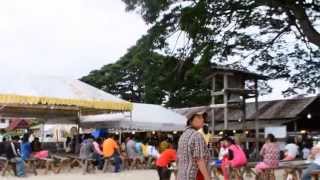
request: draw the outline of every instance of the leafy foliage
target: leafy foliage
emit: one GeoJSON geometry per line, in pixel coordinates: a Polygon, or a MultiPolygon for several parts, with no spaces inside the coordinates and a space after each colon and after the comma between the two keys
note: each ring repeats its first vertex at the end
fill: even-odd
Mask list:
{"type": "MultiPolygon", "coordinates": [[[[283,78],[288,80],[292,83],[292,87],[287,90],[287,94],[295,93],[297,89],[306,89],[310,92],[314,92],[315,88],[320,87],[320,62],[319,58],[320,50],[320,34],[317,30],[319,21],[320,9],[320,0],[122,0],[126,3],[128,11],[135,11],[141,14],[146,23],[151,27],[148,32],[148,34],[142,38],[150,44],[146,48],[162,50],[171,56],[175,57],[183,63],[228,63],[236,61],[240,61],[241,65],[249,66],[260,72],[266,73],[274,78],[283,78]],[[184,35],[187,39],[180,48],[170,47],[170,40],[172,37],[181,38],[184,35]]],[[[179,68],[179,73],[190,71],[179,68]]],[[[181,66],[185,68],[191,68],[188,66],[181,66]]],[[[182,73],[184,76],[188,73],[182,73]]]]}
{"type": "Polygon", "coordinates": [[[196,66],[193,64],[188,64],[188,69],[193,69],[185,76],[176,76],[176,73],[179,61],[173,57],[168,56],[164,56],[149,50],[146,47],[146,40],[142,38],[141,40],[137,42],[137,45],[129,49],[128,52],[115,63],[106,65],[99,70],[92,71],[89,75],[82,78],[81,80],[105,91],[119,96],[124,99],[134,102],[144,103],[161,104],[172,107],[182,107],[198,105],[209,104],[210,98],[210,87],[208,83],[203,83],[203,78],[209,75],[203,72],[210,72],[203,69],[207,69],[211,66],[196,66]]]}

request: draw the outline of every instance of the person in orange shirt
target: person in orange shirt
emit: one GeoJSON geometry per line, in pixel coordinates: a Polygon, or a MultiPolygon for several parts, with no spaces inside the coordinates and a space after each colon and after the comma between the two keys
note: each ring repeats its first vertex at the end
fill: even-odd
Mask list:
{"type": "Polygon", "coordinates": [[[176,151],[174,148],[175,147],[171,144],[169,144],[169,147],[161,153],[159,158],[157,159],[156,164],[159,177],[160,180],[170,180],[171,172],[168,168],[172,162],[176,161],[177,158],[176,151]]]}
{"type": "Polygon", "coordinates": [[[119,147],[116,141],[117,141],[117,137],[114,135],[112,135],[103,142],[103,154],[105,158],[110,158],[111,156],[114,160],[115,166],[115,173],[120,172],[121,161],[119,147]]]}

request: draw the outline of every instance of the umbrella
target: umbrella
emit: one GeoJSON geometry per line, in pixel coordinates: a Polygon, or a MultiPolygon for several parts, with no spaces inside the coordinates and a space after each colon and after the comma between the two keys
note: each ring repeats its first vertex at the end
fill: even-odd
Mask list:
{"type": "Polygon", "coordinates": [[[94,138],[105,137],[107,135],[107,131],[104,129],[98,129],[94,130],[91,134],[94,138]]]}

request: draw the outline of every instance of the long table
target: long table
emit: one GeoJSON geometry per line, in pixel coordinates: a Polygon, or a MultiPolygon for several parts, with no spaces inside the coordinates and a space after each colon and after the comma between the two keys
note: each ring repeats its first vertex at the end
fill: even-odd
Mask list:
{"type": "MultiPolygon", "coordinates": [[[[308,166],[311,162],[310,161],[302,160],[294,160],[292,161],[280,161],[279,166],[279,167],[272,169],[271,170],[273,174],[275,170],[280,170],[280,169],[284,170],[284,179],[291,175],[294,180],[298,180],[301,176],[302,174],[302,170],[308,167],[308,166]]],[[[230,171],[230,176],[234,176],[235,175],[240,178],[237,179],[248,179],[245,177],[256,177],[257,175],[255,171],[254,170],[255,166],[260,162],[249,162],[246,164],[247,165],[240,168],[231,168],[230,171]]],[[[217,169],[220,168],[213,165],[210,166],[212,172],[214,176],[217,176],[217,169]]],[[[232,177],[229,178],[232,179],[232,177]]]]}
{"type": "Polygon", "coordinates": [[[302,171],[310,165],[311,161],[303,160],[296,160],[294,161],[281,161],[279,167],[280,167],[285,170],[284,177],[285,178],[287,178],[290,174],[292,177],[292,179],[297,180],[302,176],[302,171]]]}
{"type": "MultiPolygon", "coordinates": [[[[276,168],[272,169],[272,171],[283,169],[284,171],[284,179],[288,179],[286,178],[291,175],[294,180],[298,180],[301,176],[302,174],[302,170],[308,167],[308,166],[311,162],[310,161],[302,160],[295,160],[291,161],[280,161],[279,166],[276,168]]],[[[240,170],[242,179],[245,179],[244,175],[250,175],[257,176],[256,172],[253,170],[257,164],[259,162],[248,162],[247,165],[240,170]]]]}

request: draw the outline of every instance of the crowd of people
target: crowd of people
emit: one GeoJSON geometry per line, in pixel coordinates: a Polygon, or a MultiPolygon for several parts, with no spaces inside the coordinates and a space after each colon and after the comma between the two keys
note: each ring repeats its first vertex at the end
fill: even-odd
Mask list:
{"type": "Polygon", "coordinates": [[[45,158],[49,155],[48,151],[42,149],[41,142],[40,144],[39,138],[34,138],[31,143],[29,134],[24,134],[21,139],[19,136],[14,136],[9,140],[8,141],[5,137],[0,144],[0,156],[3,156],[7,158],[11,163],[15,164],[15,168],[14,171],[15,175],[19,177],[23,177],[26,175],[25,170],[25,161],[26,161],[32,157],[37,158],[45,158]]]}
{"type": "MultiPolygon", "coordinates": [[[[66,138],[63,148],[64,153],[78,154],[79,158],[83,160],[90,159],[95,160],[95,164],[99,170],[103,169],[105,161],[112,160],[114,167],[114,172],[119,173],[121,168],[133,169],[152,168],[157,169],[160,177],[166,178],[170,176],[170,171],[168,169],[168,165],[172,162],[176,160],[176,146],[173,142],[173,139],[166,136],[158,138],[153,137],[148,139],[146,138],[138,138],[131,134],[126,136],[124,141],[120,143],[117,135],[113,134],[95,138],[90,134],[83,134],[73,137],[75,138],[66,138]]],[[[25,176],[25,162],[31,158],[36,158],[41,159],[49,157],[49,151],[42,149],[42,145],[39,140],[39,138],[34,138],[31,142],[30,139],[29,134],[24,134],[22,137],[16,136],[11,137],[8,141],[5,137],[0,144],[0,156],[5,157],[13,164],[15,165],[15,175],[19,177],[25,176]]]]}
{"type": "MultiPolygon", "coordinates": [[[[212,164],[213,165],[220,170],[225,180],[229,180],[229,172],[230,168],[239,168],[246,165],[251,154],[250,151],[246,150],[242,144],[227,136],[220,139],[216,145],[212,146],[206,140],[206,136],[201,129],[206,129],[205,123],[206,115],[207,114],[199,112],[192,115],[187,122],[187,127],[181,136],[179,140],[177,156],[177,180],[207,180],[211,179],[210,174],[212,164]],[[216,151],[216,153],[210,153],[210,151],[216,151]]],[[[258,178],[264,170],[271,169],[276,169],[279,165],[280,161],[289,161],[299,159],[312,160],[312,162],[307,169],[303,171],[302,180],[311,180],[311,172],[315,170],[320,170],[320,144],[313,146],[312,140],[306,136],[301,138],[293,137],[289,137],[285,145],[282,146],[277,140],[273,134],[268,134],[264,144],[260,149],[259,156],[261,160],[254,168],[258,178]]]]}
{"type": "Polygon", "coordinates": [[[208,126],[205,125],[206,114],[201,112],[193,114],[188,120],[187,123],[187,127],[179,139],[177,155],[177,180],[207,180],[211,179],[211,170],[210,166],[213,165],[220,169],[221,173],[225,180],[229,180],[229,167],[238,168],[246,165],[247,161],[247,155],[243,149],[240,144],[238,144],[231,138],[227,136],[222,137],[214,146],[212,140],[212,135],[208,131],[208,126]]]}
{"type": "MultiPolygon", "coordinates": [[[[86,160],[87,159],[94,160],[97,169],[103,170],[104,166],[107,161],[112,161],[114,165],[114,172],[117,173],[124,169],[133,169],[152,168],[157,170],[160,180],[170,180],[172,171],[176,173],[177,180],[207,180],[211,179],[211,167],[215,166],[226,180],[230,180],[230,168],[239,168],[245,166],[251,157],[254,151],[246,149],[252,146],[244,146],[239,140],[235,140],[229,136],[225,136],[217,141],[214,141],[207,125],[205,125],[206,113],[199,112],[194,114],[188,119],[186,128],[182,134],[175,137],[165,135],[159,136],[154,135],[150,137],[128,134],[124,137],[124,141],[120,142],[118,135],[112,134],[106,134],[95,138],[92,134],[87,134],[77,135],[72,138],[68,137],[65,142],[63,149],[65,153],[78,154],[80,159],[86,160]]],[[[310,173],[315,170],[320,170],[320,144],[313,147],[312,139],[304,138],[299,138],[289,137],[285,145],[281,145],[272,133],[266,136],[265,142],[260,148],[259,154],[261,161],[256,164],[255,170],[258,175],[262,173],[267,169],[274,169],[278,167],[281,160],[285,161],[289,161],[297,159],[304,159],[313,160],[309,167],[303,172],[302,179],[307,180],[311,179],[310,173]]],[[[25,176],[25,161],[32,157],[41,159],[49,156],[49,152],[43,149],[38,137],[30,141],[29,134],[24,134],[21,138],[16,135],[9,140],[4,139],[0,144],[0,156],[4,156],[11,162],[15,164],[15,174],[18,176],[25,176]]]]}
{"type": "Polygon", "coordinates": [[[171,172],[168,168],[169,164],[176,160],[176,146],[173,139],[166,136],[158,138],[153,137],[151,138],[141,138],[130,134],[125,137],[123,142],[119,142],[118,136],[114,134],[94,138],[91,134],[85,134],[79,137],[67,138],[67,139],[64,145],[65,153],[79,153],[80,159],[93,159],[98,169],[103,170],[104,165],[108,160],[112,160],[114,167],[114,172],[117,173],[122,169],[132,169],[153,168],[157,170],[161,179],[166,179],[170,177],[171,172]],[[78,138],[80,146],[79,147],[79,152],[76,152],[76,146],[73,142],[78,138]]]}

